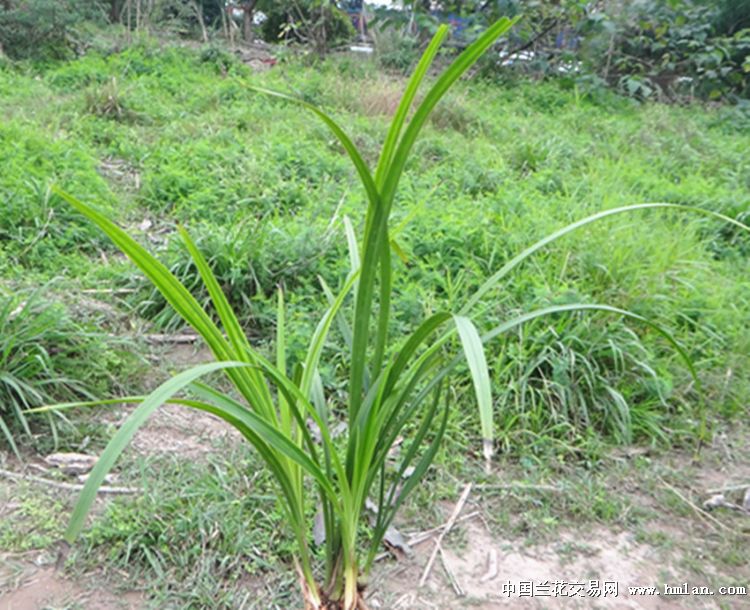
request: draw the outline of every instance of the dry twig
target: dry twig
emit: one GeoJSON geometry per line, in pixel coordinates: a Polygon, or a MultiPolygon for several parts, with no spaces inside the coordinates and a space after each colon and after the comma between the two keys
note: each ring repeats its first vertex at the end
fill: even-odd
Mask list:
{"type": "Polygon", "coordinates": [[[733,531],[733,530],[714,517],[687,498],[678,490],[669,484],[660,477],[659,479],[662,484],[675,495],[691,508],[695,512],[697,516],[710,524],[713,524],[726,531],[733,531]]]}
{"type": "Polygon", "coordinates": [[[168,334],[152,333],[143,336],[147,341],[155,343],[191,344],[196,342],[200,339],[198,335],[188,334],[178,334],[172,335],[168,334]]]}
{"type": "MultiPolygon", "coordinates": [[[[18,473],[2,469],[0,469],[0,476],[19,481],[23,480],[43,484],[48,486],[71,491],[81,491],[84,485],[56,481],[49,479],[32,475],[18,473]]],[[[97,493],[104,494],[120,495],[140,493],[142,490],[138,488],[107,486],[102,486],[98,488],[97,493]]]]}
{"type": "MultiPolygon", "coordinates": [[[[442,531],[447,527],[447,523],[442,524],[442,525],[410,535],[408,541],[409,546],[414,546],[423,543],[442,531]]],[[[456,523],[457,523],[469,520],[479,515],[479,511],[473,511],[456,519],[456,523]]]]}
{"type": "Polygon", "coordinates": [[[442,541],[445,536],[451,529],[456,522],[470,493],[473,485],[469,482],[464,489],[445,527],[440,533],[435,543],[435,547],[426,565],[418,586],[423,587],[429,575],[437,555],[440,550],[442,541]]]}
{"type": "Polygon", "coordinates": [[[459,598],[465,596],[465,593],[461,587],[455,575],[450,568],[445,556],[442,546],[438,546],[439,554],[443,568],[454,591],[459,598]]]}

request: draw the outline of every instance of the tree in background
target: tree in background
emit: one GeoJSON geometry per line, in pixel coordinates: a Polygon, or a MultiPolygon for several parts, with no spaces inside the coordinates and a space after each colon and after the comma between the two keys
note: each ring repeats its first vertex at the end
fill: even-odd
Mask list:
{"type": "Polygon", "coordinates": [[[405,4],[413,16],[400,15],[423,27],[424,20],[452,23],[459,46],[467,45],[479,30],[501,16],[524,16],[504,43],[502,54],[488,54],[483,65],[484,72],[498,74],[521,73],[538,78],[562,77],[587,87],[611,86],[628,95],[641,98],[656,97],[667,100],[698,98],[731,99],[750,96],[750,0],[554,0],[416,0],[405,4]]]}
{"type": "Polygon", "coordinates": [[[61,60],[74,55],[77,44],[74,34],[75,26],[85,21],[102,21],[107,12],[104,5],[95,0],[24,0],[20,2],[13,0],[2,0],[2,10],[0,10],[0,46],[11,59],[61,60]]]}
{"type": "Polygon", "coordinates": [[[349,41],[355,36],[356,32],[348,16],[331,0],[290,0],[283,2],[272,2],[264,11],[266,18],[261,26],[265,41],[273,42],[284,39],[308,45],[317,53],[321,55],[330,49],[349,41]]]}

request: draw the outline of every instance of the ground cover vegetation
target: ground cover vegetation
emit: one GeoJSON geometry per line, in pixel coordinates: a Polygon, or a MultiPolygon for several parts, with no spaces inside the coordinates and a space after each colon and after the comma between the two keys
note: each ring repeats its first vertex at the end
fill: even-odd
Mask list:
{"type": "MultiPolygon", "coordinates": [[[[20,369],[31,389],[21,394],[10,384],[1,415],[9,437],[21,446],[33,437],[50,447],[44,420],[19,417],[20,409],[52,400],[145,390],[137,364],[110,336],[148,332],[182,332],[183,324],[162,295],[136,273],[99,231],[84,221],[49,185],[56,184],[97,206],[157,256],[211,313],[217,313],[199,259],[204,259],[254,345],[272,361],[278,352],[278,287],[283,288],[287,370],[306,360],[309,336],[328,298],[317,276],[335,290],[351,270],[345,217],[359,236],[367,226],[361,188],[338,140],[294,105],[267,98],[251,87],[283,90],[332,112],[373,168],[406,81],[357,56],[335,56],[312,65],[285,55],[272,71],[255,74],[221,47],[182,48],[145,37],[123,48],[105,46],[66,63],[4,63],[0,69],[3,210],[0,216],[1,267],[6,337],[30,333],[36,351],[49,340],[53,348],[24,355],[9,340],[3,379],[20,369]],[[30,292],[42,284],[49,307],[72,310],[74,318],[21,315],[39,302],[30,292]],[[28,329],[23,321],[48,319],[69,327],[28,329]],[[93,289],[88,309],[71,295],[93,289]],[[51,373],[35,386],[32,366],[51,373]],[[188,229],[191,247],[177,234],[177,222],[188,229]],[[60,331],[74,343],[60,350],[60,331]]],[[[638,443],[694,450],[721,422],[742,416],[746,408],[748,336],[747,238],[738,226],[659,207],[610,217],[550,244],[515,270],[512,279],[486,299],[479,327],[484,332],[530,309],[601,303],[632,311],[669,330],[694,362],[702,384],[700,395],[674,347],[654,330],[613,315],[570,313],[528,323],[488,349],[495,425],[495,450],[537,464],[548,459],[596,464],[609,444],[638,443]]],[[[691,205],[747,222],[747,127],[734,108],[640,104],[600,90],[593,95],[560,82],[502,84],[476,77],[453,88],[429,118],[405,168],[391,224],[394,293],[391,335],[397,338],[437,311],[458,311],[489,276],[526,247],[574,221],[597,212],[646,201],[691,205]]],[[[125,566],[132,557],[145,573],[162,575],[155,597],[202,608],[211,598],[237,603],[237,593],[228,583],[246,571],[273,570],[276,561],[288,562],[294,546],[286,535],[269,551],[227,560],[238,546],[216,544],[200,515],[209,504],[176,497],[165,491],[140,500],[168,515],[187,514],[168,527],[166,517],[147,528],[133,525],[140,508],[125,500],[108,508],[82,543],[91,554],[125,566]],[[165,573],[203,573],[201,585],[188,592],[171,591],[165,573]],[[209,558],[180,529],[198,523],[209,558]]],[[[461,364],[445,393],[454,405],[445,422],[448,447],[477,458],[468,474],[481,478],[482,432],[476,412],[470,371],[461,364]]],[[[348,399],[346,334],[334,320],[316,381],[338,418],[348,399]]],[[[241,492],[246,483],[224,462],[196,472],[196,489],[216,499],[217,511],[238,511],[229,494],[210,481],[217,472],[241,492]]],[[[438,468],[428,471],[438,494],[448,474],[468,467],[438,453],[438,468]]],[[[283,518],[280,505],[258,497],[239,511],[266,506],[267,532],[283,518]]],[[[317,508],[311,500],[300,507],[311,518],[317,508]]],[[[266,495],[273,485],[264,478],[257,482],[266,495]]],[[[420,489],[409,504],[425,505],[420,489]]],[[[103,447],[106,434],[98,432],[93,445],[103,447]]],[[[223,529],[220,541],[238,538],[223,529]]],[[[4,534],[9,549],[21,544],[4,534]]],[[[60,532],[56,520],[43,531],[60,532]]],[[[80,442],[80,431],[62,442],[80,442]]]]}

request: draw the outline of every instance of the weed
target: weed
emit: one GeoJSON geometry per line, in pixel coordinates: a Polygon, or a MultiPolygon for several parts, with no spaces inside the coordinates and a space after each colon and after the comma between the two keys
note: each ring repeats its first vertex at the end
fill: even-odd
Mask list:
{"type": "Polygon", "coordinates": [[[110,339],[107,335],[73,319],[64,304],[46,299],[41,295],[50,290],[48,286],[38,291],[0,296],[0,432],[0,436],[18,454],[17,439],[31,440],[41,419],[51,434],[36,440],[37,444],[58,444],[58,427],[68,421],[57,412],[31,416],[25,411],[56,400],[71,400],[85,397],[94,398],[97,392],[106,392],[116,386],[114,380],[119,371],[123,382],[134,368],[135,359],[123,350],[123,342],[110,339]]]}
{"type": "Polygon", "coordinates": [[[117,80],[113,77],[110,81],[105,84],[90,90],[86,95],[86,111],[94,115],[104,118],[125,122],[133,121],[137,115],[128,108],[117,80]]]}

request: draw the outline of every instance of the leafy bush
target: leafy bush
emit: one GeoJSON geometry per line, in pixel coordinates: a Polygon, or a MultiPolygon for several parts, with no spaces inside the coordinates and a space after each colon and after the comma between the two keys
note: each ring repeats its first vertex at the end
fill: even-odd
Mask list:
{"type": "Polygon", "coordinates": [[[624,6],[619,13],[600,13],[591,22],[592,30],[599,33],[591,35],[587,58],[601,77],[617,84],[626,94],[642,97],[658,96],[669,98],[694,96],[713,99],[734,95],[743,96],[750,94],[750,29],[734,30],[729,24],[716,26],[725,22],[742,22],[731,19],[726,12],[722,13],[719,5],[690,0],[671,3],[651,0],[624,6]]]}
{"type": "MultiPolygon", "coordinates": [[[[318,293],[316,276],[330,273],[333,260],[338,258],[339,250],[333,234],[324,232],[314,225],[275,223],[268,221],[261,223],[252,220],[224,228],[206,224],[194,228],[196,235],[195,243],[222,287],[233,309],[256,331],[269,330],[265,317],[274,311],[272,306],[269,312],[268,300],[275,301],[275,294],[279,286],[293,292],[318,293]]],[[[171,272],[190,290],[204,307],[212,308],[210,296],[202,284],[200,273],[183,241],[176,234],[169,241],[163,257],[171,272]]],[[[137,313],[155,322],[161,329],[173,330],[182,327],[185,322],[174,311],[158,290],[138,277],[133,284],[139,289],[131,301],[137,313]]]]}
{"type": "Polygon", "coordinates": [[[56,60],[68,58],[74,54],[77,44],[74,35],[75,26],[85,19],[103,19],[102,8],[96,0],[9,0],[0,6],[0,48],[10,57],[14,59],[56,60]]]}
{"type": "MultiPolygon", "coordinates": [[[[441,9],[421,16],[428,21],[445,21],[457,15],[462,20],[456,27],[458,40],[472,39],[474,25],[490,22],[500,14],[525,16],[497,54],[487,54],[479,70],[486,75],[519,74],[545,78],[558,78],[592,92],[609,85],[627,95],[641,99],[655,97],[667,100],[699,98],[704,99],[733,99],[750,95],[750,2],[730,0],[639,0],[635,2],[594,3],[583,0],[563,0],[559,2],[539,2],[535,0],[502,0],[497,2],[461,1],[432,3],[441,9]]],[[[399,44],[393,44],[393,53],[397,52],[399,44]]]]}

